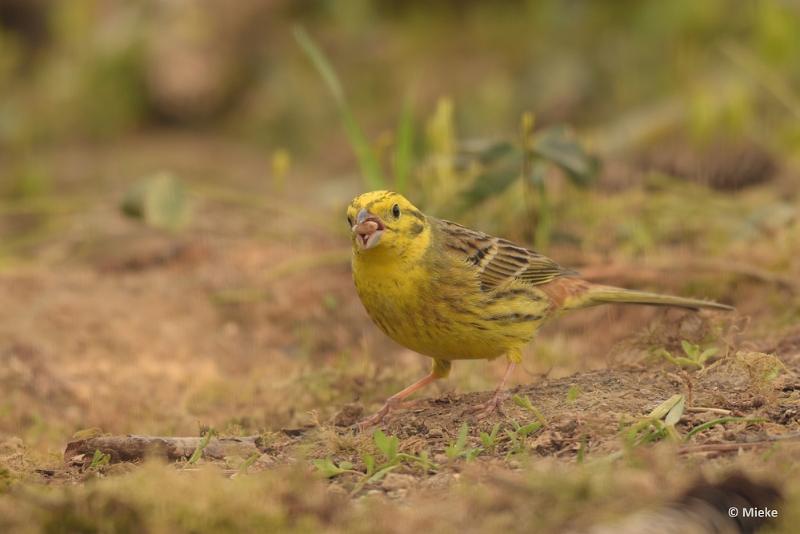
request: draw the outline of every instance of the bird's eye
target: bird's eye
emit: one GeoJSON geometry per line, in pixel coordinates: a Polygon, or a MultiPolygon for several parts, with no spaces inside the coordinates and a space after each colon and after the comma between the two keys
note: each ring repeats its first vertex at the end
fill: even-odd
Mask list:
{"type": "Polygon", "coordinates": [[[348,226],[351,227],[353,226],[353,221],[351,216],[347,216],[348,226]]]}
{"type": "Polygon", "coordinates": [[[394,204],[392,208],[392,214],[394,217],[395,218],[399,218],[400,214],[400,209],[398,204],[394,204]]]}

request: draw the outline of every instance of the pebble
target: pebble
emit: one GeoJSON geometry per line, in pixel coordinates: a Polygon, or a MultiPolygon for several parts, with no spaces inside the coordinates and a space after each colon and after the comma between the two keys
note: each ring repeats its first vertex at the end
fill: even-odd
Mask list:
{"type": "Polygon", "coordinates": [[[384,478],[380,487],[386,491],[393,491],[408,488],[413,485],[416,479],[411,475],[407,475],[395,473],[389,473],[384,478]]]}
{"type": "Polygon", "coordinates": [[[439,438],[443,437],[444,434],[442,429],[440,428],[433,428],[428,431],[427,437],[432,438],[439,438]]]}

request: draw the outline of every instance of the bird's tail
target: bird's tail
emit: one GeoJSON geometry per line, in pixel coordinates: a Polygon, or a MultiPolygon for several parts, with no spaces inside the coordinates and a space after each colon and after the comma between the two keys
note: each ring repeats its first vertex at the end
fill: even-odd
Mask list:
{"type": "Polygon", "coordinates": [[[729,311],[735,309],[730,306],[711,301],[660,294],[589,283],[581,280],[582,284],[577,284],[563,296],[561,307],[565,311],[603,304],[636,304],[680,307],[694,310],[705,309],[713,309],[729,311]]]}
{"type": "Polygon", "coordinates": [[[584,303],[583,307],[609,303],[624,304],[638,304],[680,307],[695,310],[706,308],[730,311],[734,309],[730,306],[711,301],[660,294],[601,285],[590,285],[588,290],[584,295],[584,303]]]}

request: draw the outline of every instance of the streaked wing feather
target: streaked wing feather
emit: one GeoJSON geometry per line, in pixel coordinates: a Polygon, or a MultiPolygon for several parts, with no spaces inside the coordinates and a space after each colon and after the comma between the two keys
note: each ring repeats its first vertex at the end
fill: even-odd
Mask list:
{"type": "Polygon", "coordinates": [[[478,270],[482,290],[489,291],[505,283],[515,279],[533,285],[545,284],[559,277],[578,274],[574,271],[564,268],[554,261],[538,253],[513,244],[507,240],[487,235],[448,221],[440,221],[445,240],[446,248],[462,256],[464,260],[475,266],[478,270]]]}

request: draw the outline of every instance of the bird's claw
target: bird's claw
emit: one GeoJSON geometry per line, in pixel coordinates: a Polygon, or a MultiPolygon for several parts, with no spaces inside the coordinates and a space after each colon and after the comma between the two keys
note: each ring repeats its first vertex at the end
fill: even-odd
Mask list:
{"type": "Polygon", "coordinates": [[[484,420],[496,413],[503,415],[504,413],[502,408],[502,404],[506,396],[502,394],[498,393],[494,395],[487,401],[475,406],[470,410],[478,420],[484,420]]]}
{"type": "Polygon", "coordinates": [[[358,430],[362,432],[369,428],[378,424],[386,417],[391,410],[399,406],[400,403],[390,398],[383,406],[380,410],[373,415],[357,423],[358,430]]]}

